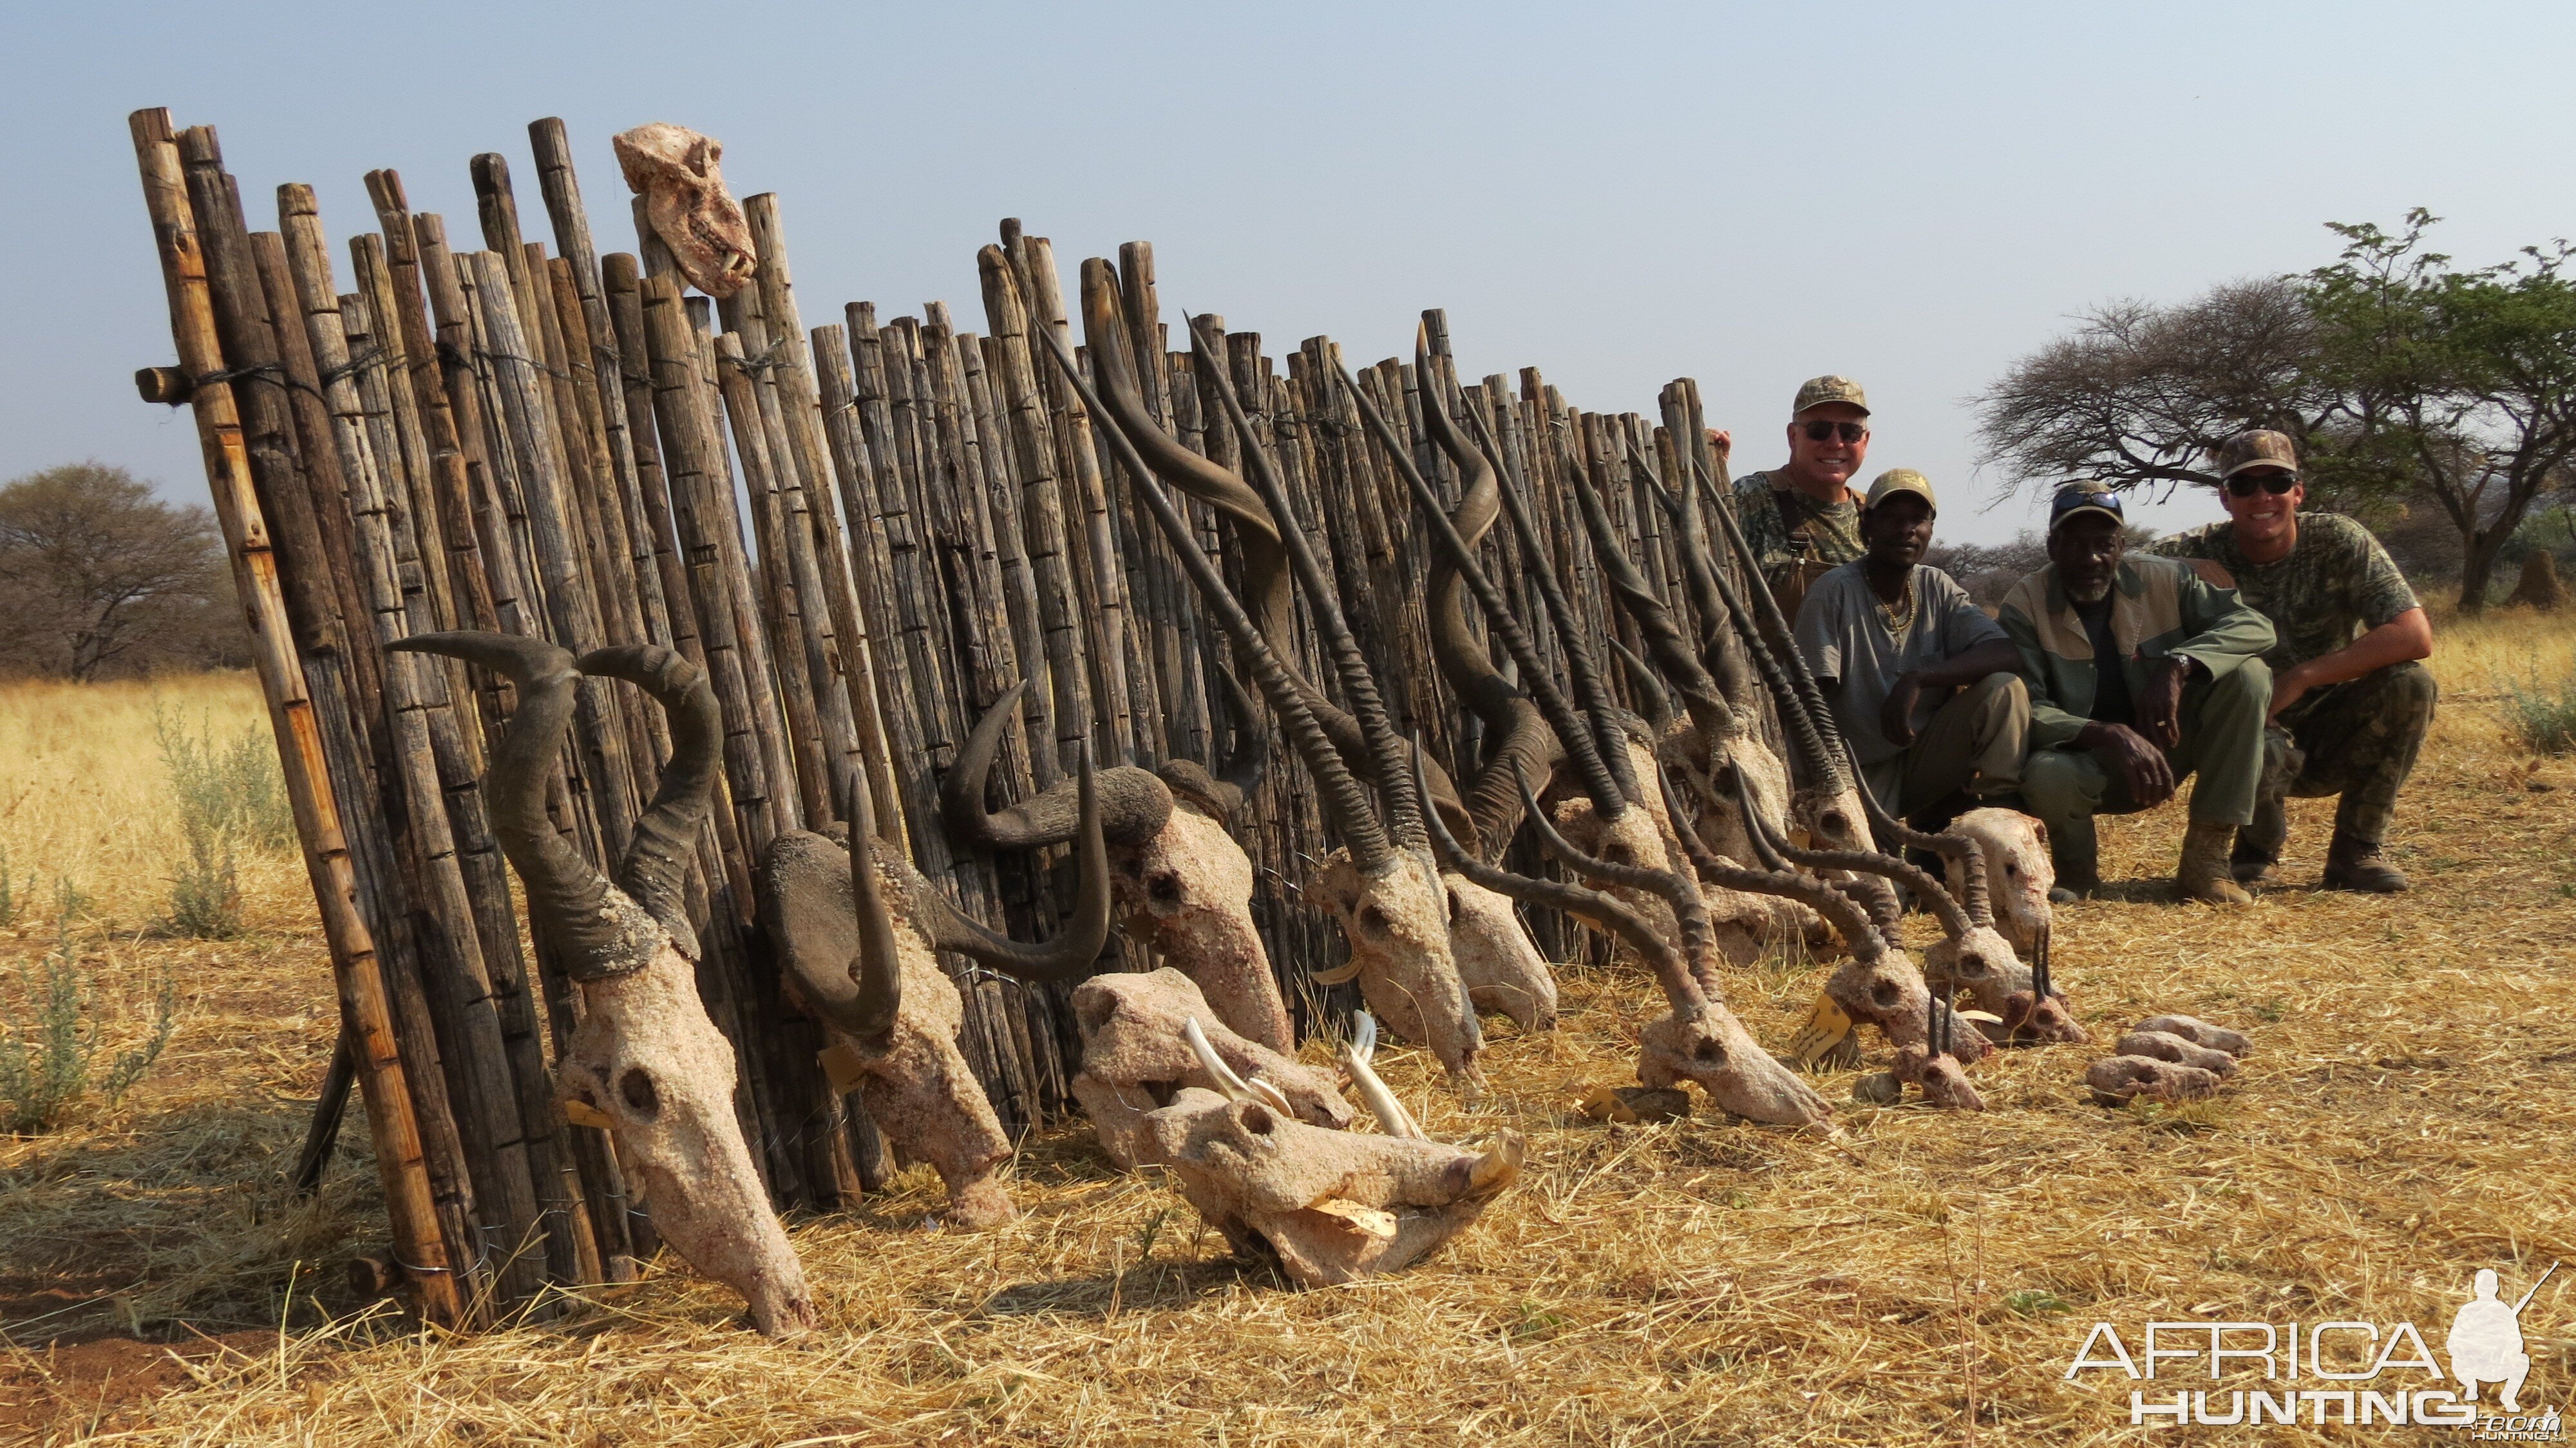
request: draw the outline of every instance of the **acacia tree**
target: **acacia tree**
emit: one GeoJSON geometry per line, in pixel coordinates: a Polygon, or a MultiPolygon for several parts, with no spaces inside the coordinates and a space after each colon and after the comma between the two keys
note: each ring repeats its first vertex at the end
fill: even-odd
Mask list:
{"type": "Polygon", "coordinates": [[[2576,283],[2562,273],[2572,254],[2567,242],[2524,248],[2521,258],[2482,269],[2455,270],[2448,256],[2424,249],[2423,234],[2438,219],[2418,207],[2396,235],[2368,223],[2332,225],[2347,243],[2339,261],[2309,274],[2304,292],[2317,332],[2316,378],[2344,398],[2356,431],[2345,451],[2352,471],[2403,482],[2438,505],[2462,537],[2460,607],[2471,613],[2483,607],[2498,559],[2538,497],[2558,486],[2576,449],[2576,283]]]}
{"type": "Polygon", "coordinates": [[[205,508],[167,505],[124,469],[93,463],[63,464],[0,485],[0,608],[10,623],[0,634],[0,655],[28,668],[81,681],[171,658],[195,663],[220,662],[227,649],[214,642],[240,632],[224,606],[229,593],[216,534],[205,508]]]}

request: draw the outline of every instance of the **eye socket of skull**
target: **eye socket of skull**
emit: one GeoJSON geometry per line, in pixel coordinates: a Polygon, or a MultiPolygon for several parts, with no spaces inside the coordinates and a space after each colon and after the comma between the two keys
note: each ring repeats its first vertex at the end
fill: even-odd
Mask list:
{"type": "Polygon", "coordinates": [[[1389,932],[1389,923],[1383,911],[1374,903],[1361,908],[1356,917],[1363,932],[1372,937],[1383,937],[1389,932]]]}
{"type": "Polygon", "coordinates": [[[649,1073],[639,1066],[629,1068],[619,1079],[619,1091],[628,1106],[645,1118],[650,1119],[658,1115],[658,1092],[649,1073]]]}
{"type": "Polygon", "coordinates": [[[1182,883],[1177,873],[1172,871],[1159,871],[1147,881],[1147,896],[1154,905],[1166,907],[1176,907],[1182,903],[1183,897],[1182,883]]]}
{"type": "Polygon", "coordinates": [[[1267,1136],[1272,1133],[1275,1123],[1271,1113],[1259,1103],[1244,1103],[1240,1109],[1240,1119],[1246,1130],[1257,1136],[1267,1136]]]}
{"type": "Polygon", "coordinates": [[[1692,1053],[1695,1059],[1713,1065],[1722,1065],[1726,1059],[1726,1052],[1723,1044],[1713,1037],[1704,1037],[1696,1043],[1692,1053]]]}
{"type": "Polygon", "coordinates": [[[1635,853],[1625,841],[1611,840],[1604,845],[1601,852],[1601,858],[1607,862],[1616,865],[1632,864],[1635,853]]]}
{"type": "Polygon", "coordinates": [[[1881,1011],[1893,1011],[1899,1004],[1903,993],[1894,982],[1882,979],[1873,983],[1869,992],[1872,1001],[1881,1011]]]}
{"type": "Polygon", "coordinates": [[[1828,809],[1820,814],[1819,822],[1825,831],[1834,836],[1842,836],[1849,833],[1847,817],[1838,809],[1828,809]]]}

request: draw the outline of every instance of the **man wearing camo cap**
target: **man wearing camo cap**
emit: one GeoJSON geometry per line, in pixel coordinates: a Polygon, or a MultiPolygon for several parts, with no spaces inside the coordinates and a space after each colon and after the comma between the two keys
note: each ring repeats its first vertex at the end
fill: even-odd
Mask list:
{"type": "Polygon", "coordinates": [[[1869,411],[1861,385],[1845,376],[1830,375],[1809,379],[1797,391],[1787,432],[1790,460],[1778,469],[1746,475],[1735,487],[1735,508],[1742,529],[1787,618],[1795,618],[1806,589],[1832,567],[1861,558],[1866,549],[1860,537],[1857,501],[1850,486],[1867,455],[1869,411]]]}
{"type": "Polygon", "coordinates": [[[2238,832],[2230,861],[2236,880],[2250,884],[2266,878],[2277,863],[2287,838],[2286,797],[2339,797],[2322,883],[2328,887],[2387,894],[2408,889],[2408,879],[2382,855],[2396,800],[2413,766],[2434,713],[2438,689],[2421,661],[2432,653],[2432,632],[2424,609],[2381,543],[2361,523],[2334,513],[2299,511],[2305,492],[2293,442],[2278,431],[2250,430],[2228,440],[2217,454],[2227,520],[2157,541],[2150,552],[2193,561],[2272,622],[2278,641],[2264,656],[2274,675],[2265,764],[2252,820],[2238,832]]]}

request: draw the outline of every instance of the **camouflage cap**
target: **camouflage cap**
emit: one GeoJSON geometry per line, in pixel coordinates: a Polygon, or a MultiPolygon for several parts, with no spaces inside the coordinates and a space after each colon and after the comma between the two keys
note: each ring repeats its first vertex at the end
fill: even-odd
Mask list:
{"type": "Polygon", "coordinates": [[[1793,417],[1801,415],[1811,408],[1828,403],[1847,404],[1859,410],[1866,417],[1869,413],[1864,391],[1856,381],[1842,375],[1826,375],[1807,380],[1798,389],[1793,407],[1793,417]]]}
{"type": "Polygon", "coordinates": [[[2109,517],[2117,524],[2125,524],[2124,504],[2118,492],[2105,483],[2095,480],[2073,480],[2062,485],[2053,496],[2047,533],[2052,537],[2071,518],[2090,513],[2109,517]]]}
{"type": "Polygon", "coordinates": [[[2299,471],[2295,446],[2288,436],[2278,431],[2265,429],[2252,429],[2237,434],[2227,440],[2218,451],[2217,460],[2222,480],[2253,468],[2278,468],[2297,476],[2299,471]]]}
{"type": "Polygon", "coordinates": [[[1919,472],[1911,469],[1898,468],[1882,473],[1869,486],[1863,507],[1875,507],[1886,497],[1895,493],[1910,493],[1920,496],[1926,504],[1937,512],[1938,505],[1930,481],[1919,472]]]}

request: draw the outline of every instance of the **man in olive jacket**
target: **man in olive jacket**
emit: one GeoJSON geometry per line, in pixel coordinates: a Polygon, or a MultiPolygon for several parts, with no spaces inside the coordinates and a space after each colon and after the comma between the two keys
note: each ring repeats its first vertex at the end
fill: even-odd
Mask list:
{"type": "Polygon", "coordinates": [[[2100,885],[2094,815],[2148,810],[2174,795],[2181,777],[2198,772],[2176,884],[2183,897],[2237,905],[2251,900],[2230,874],[2229,853],[2236,829],[2251,819],[2260,775],[2272,676],[2260,656],[2276,642],[2266,617],[2179,560],[2125,555],[2122,501],[2108,486],[2087,482],[2063,486],[2052,501],[2048,565],[2017,584],[2002,604],[2000,622],[2018,649],[2031,704],[2030,747],[2022,779],[2023,798],[2048,831],[2061,893],[2078,899],[2100,885]]]}

